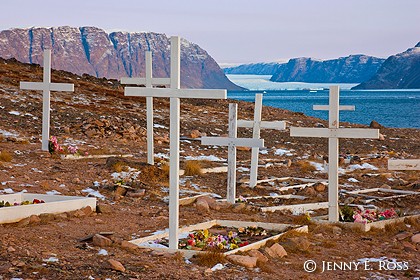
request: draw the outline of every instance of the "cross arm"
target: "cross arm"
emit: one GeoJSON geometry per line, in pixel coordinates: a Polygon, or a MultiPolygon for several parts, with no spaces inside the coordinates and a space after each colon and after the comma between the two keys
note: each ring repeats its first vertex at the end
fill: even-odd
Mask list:
{"type": "MultiPolygon", "coordinates": [[[[121,84],[138,85],[146,85],[146,78],[127,78],[125,77],[120,79],[121,84]]],[[[152,78],[152,84],[155,85],[170,85],[170,78],[152,78]]]]}
{"type": "MultiPolygon", "coordinates": [[[[355,106],[351,105],[340,105],[339,107],[339,111],[355,111],[355,106]]],[[[318,110],[329,111],[329,105],[313,105],[313,110],[318,110]]]]}
{"type": "MultiPolygon", "coordinates": [[[[284,130],[286,129],[286,125],[285,121],[261,121],[260,124],[260,128],[269,129],[284,130]]],[[[254,124],[254,121],[246,120],[238,120],[237,123],[238,127],[251,128],[253,128],[254,124]]]]}
{"type": "Polygon", "coordinates": [[[45,87],[45,83],[41,82],[20,82],[20,89],[25,90],[43,90],[45,89],[53,91],[74,91],[74,86],[73,84],[61,83],[54,83],[46,84],[47,88],[45,87]]]}
{"type": "Polygon", "coordinates": [[[227,90],[199,89],[183,89],[161,88],[151,88],[129,87],[125,87],[124,94],[126,96],[148,97],[149,96],[153,97],[172,98],[186,98],[209,99],[227,99],[227,90]]]}
{"type": "Polygon", "coordinates": [[[336,129],[324,128],[312,128],[294,127],[290,127],[290,136],[295,137],[313,137],[336,138],[370,138],[379,139],[379,129],[348,128],[340,128],[336,129]]]}
{"type": "Polygon", "coordinates": [[[246,138],[239,138],[219,137],[202,137],[201,140],[201,144],[204,145],[228,146],[232,146],[251,147],[256,147],[260,148],[264,147],[264,140],[262,139],[246,138]]]}

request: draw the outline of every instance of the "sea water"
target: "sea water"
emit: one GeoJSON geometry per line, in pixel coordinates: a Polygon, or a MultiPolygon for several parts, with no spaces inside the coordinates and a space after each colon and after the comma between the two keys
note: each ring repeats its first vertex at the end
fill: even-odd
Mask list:
{"type": "MultiPolygon", "coordinates": [[[[340,121],[363,124],[369,125],[372,119],[387,127],[410,128],[420,128],[420,90],[349,90],[356,84],[339,84],[340,88],[340,105],[353,105],[356,107],[355,111],[340,111],[340,121]]],[[[329,86],[335,84],[299,83],[277,83],[269,81],[270,75],[227,75],[231,81],[240,86],[250,89],[249,91],[229,91],[228,98],[254,102],[256,93],[263,93],[263,105],[285,109],[297,112],[302,112],[307,115],[316,117],[327,120],[328,118],[328,111],[313,111],[312,105],[328,105],[329,86]]]]}

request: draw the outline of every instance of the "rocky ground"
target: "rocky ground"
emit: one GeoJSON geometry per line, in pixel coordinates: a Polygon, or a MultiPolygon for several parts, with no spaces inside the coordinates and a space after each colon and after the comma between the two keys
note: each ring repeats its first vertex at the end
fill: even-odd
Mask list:
{"type": "MultiPolygon", "coordinates": [[[[59,192],[64,195],[86,196],[86,188],[98,191],[105,199],[98,198],[98,207],[94,213],[88,209],[57,215],[43,215],[26,219],[18,223],[0,225],[0,279],[166,279],[285,279],[330,277],[336,279],[412,279],[420,276],[419,243],[420,219],[410,219],[387,228],[364,233],[337,225],[319,225],[303,216],[285,212],[263,213],[254,206],[244,203],[229,205],[211,200],[204,204],[202,200],[180,207],[180,224],[184,226],[215,219],[221,219],[309,225],[309,234],[290,234],[260,250],[261,255],[256,267],[248,268],[223,258],[197,258],[187,261],[179,254],[163,254],[135,247],[126,242],[168,227],[168,172],[165,162],[169,152],[169,102],[165,99],[155,100],[155,148],[158,163],[153,167],[146,165],[145,100],[140,98],[127,98],[123,96],[123,89],[116,80],[97,79],[86,75],[81,77],[62,71],[53,71],[53,82],[75,83],[75,93],[52,93],[51,132],[63,146],[78,146],[81,155],[132,155],[131,159],[112,158],[64,159],[59,155],[40,151],[41,117],[41,93],[18,90],[19,81],[41,81],[42,68],[1,59],[0,64],[0,183],[0,192],[18,192],[24,190],[33,193],[59,192]],[[348,270],[322,271],[323,262],[351,262],[370,257],[370,270],[360,268],[348,270]],[[379,259],[384,257],[408,264],[400,269],[394,267],[379,267],[379,259]],[[304,262],[313,259],[319,268],[313,273],[304,272],[304,262]],[[287,253],[286,257],[273,253],[276,244],[282,245],[287,253]],[[117,185],[120,180],[131,187],[127,190],[117,185]],[[222,270],[210,269],[219,262],[223,264],[222,270]]],[[[251,153],[245,149],[238,150],[238,197],[267,196],[273,193],[302,195],[308,197],[308,201],[318,201],[327,197],[327,187],[321,184],[287,191],[280,191],[282,187],[303,183],[296,178],[327,179],[323,164],[327,154],[327,139],[291,138],[287,131],[261,131],[267,148],[260,156],[259,179],[284,178],[261,184],[252,190],[246,186],[251,153]]],[[[352,139],[340,141],[341,167],[344,171],[340,178],[341,190],[352,190],[381,187],[387,189],[419,191],[419,173],[415,171],[391,171],[387,169],[387,158],[420,158],[420,130],[385,128],[380,126],[381,140],[352,139]]],[[[183,100],[181,106],[181,134],[186,140],[181,141],[181,168],[185,166],[188,159],[208,159],[200,164],[205,168],[226,166],[227,149],[201,146],[194,138],[203,134],[218,136],[227,133],[227,119],[228,101],[183,100]]],[[[204,192],[226,197],[226,173],[205,173],[193,176],[181,176],[181,196],[186,197],[204,192]]],[[[328,122],[300,114],[275,108],[263,107],[263,120],[286,120],[289,126],[326,126],[328,122]]],[[[372,203],[382,208],[393,208],[408,214],[420,214],[420,196],[412,195],[372,203]]],[[[252,119],[254,105],[238,101],[240,118],[252,119]]],[[[341,203],[363,203],[362,198],[341,194],[341,203]]],[[[238,136],[251,137],[251,130],[241,129],[238,136]]],[[[344,127],[365,127],[343,122],[344,127]]],[[[325,215],[324,210],[311,215],[325,215]]]]}

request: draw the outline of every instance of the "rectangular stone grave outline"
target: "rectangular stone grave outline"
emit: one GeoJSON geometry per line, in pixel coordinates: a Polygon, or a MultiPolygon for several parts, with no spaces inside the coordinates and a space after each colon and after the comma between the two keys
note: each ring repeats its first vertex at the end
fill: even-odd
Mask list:
{"type": "Polygon", "coordinates": [[[331,222],[324,220],[328,216],[321,216],[312,218],[314,219],[312,220],[317,222],[316,223],[324,225],[328,224],[335,225],[339,225],[349,229],[358,230],[362,230],[360,231],[366,232],[370,231],[372,229],[384,229],[386,225],[392,224],[394,223],[403,222],[407,219],[414,218],[420,218],[420,214],[416,214],[418,215],[414,215],[396,218],[394,219],[390,219],[363,224],[364,223],[344,222],[331,222]]]}
{"type": "Polygon", "coordinates": [[[370,189],[366,189],[351,191],[343,191],[344,194],[348,194],[369,198],[371,199],[366,200],[367,204],[373,200],[380,200],[378,201],[408,196],[411,195],[420,195],[420,192],[411,191],[399,190],[391,189],[377,188],[374,188],[370,189]],[[365,195],[365,193],[370,193],[373,192],[378,192],[393,193],[398,194],[400,195],[395,195],[387,197],[381,197],[365,195]]]}
{"type": "Polygon", "coordinates": [[[49,214],[57,214],[80,209],[89,206],[90,206],[94,212],[96,209],[96,198],[89,197],[69,196],[26,193],[16,193],[12,194],[0,195],[0,201],[7,201],[12,204],[16,202],[19,203],[26,200],[32,201],[35,199],[44,200],[46,203],[24,205],[5,207],[0,208],[0,224],[7,223],[14,223],[19,221],[32,215],[49,214]]]}
{"type": "MultiPolygon", "coordinates": [[[[268,230],[274,230],[285,231],[277,235],[270,237],[264,239],[239,248],[223,253],[226,256],[238,253],[239,252],[245,252],[254,249],[258,249],[264,246],[268,241],[277,239],[284,234],[293,230],[298,232],[307,233],[308,231],[308,226],[303,226],[287,224],[268,223],[260,222],[232,221],[234,220],[210,220],[212,221],[205,222],[184,227],[179,229],[179,233],[193,232],[192,231],[208,229],[214,226],[236,227],[234,228],[254,226],[261,227],[268,230]],[[290,227],[295,227],[289,230],[285,230],[290,227]]],[[[140,248],[171,253],[180,252],[188,259],[197,254],[202,254],[208,251],[200,251],[180,249],[162,248],[155,248],[138,245],[146,242],[169,237],[169,233],[167,229],[166,231],[160,234],[152,235],[129,241],[131,243],[135,244],[140,248]]]]}

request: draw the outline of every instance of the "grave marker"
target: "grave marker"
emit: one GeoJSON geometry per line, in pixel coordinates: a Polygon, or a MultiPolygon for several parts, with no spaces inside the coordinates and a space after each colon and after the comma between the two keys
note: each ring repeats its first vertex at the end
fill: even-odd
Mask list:
{"type": "Polygon", "coordinates": [[[170,172],[169,187],[170,191],[169,206],[169,247],[172,249],[178,249],[179,217],[179,163],[180,119],[180,98],[192,98],[215,99],[226,99],[227,95],[226,90],[213,90],[191,89],[180,89],[180,38],[174,35],[171,39],[171,53],[170,88],[158,88],[148,87],[144,88],[136,87],[125,87],[125,96],[154,97],[170,98],[170,172]]]}
{"type": "MultiPolygon", "coordinates": [[[[121,84],[140,85],[145,85],[146,88],[151,88],[155,85],[170,85],[170,78],[153,78],[152,73],[152,51],[146,51],[145,54],[146,71],[145,72],[146,78],[121,78],[121,84]]],[[[147,95],[146,100],[146,105],[147,133],[147,160],[148,164],[154,165],[154,151],[153,128],[153,97],[147,95]]]]}
{"type": "MultiPolygon", "coordinates": [[[[253,128],[253,139],[260,139],[260,129],[268,129],[285,130],[287,124],[283,121],[261,121],[262,106],[262,102],[263,94],[256,94],[255,98],[254,117],[254,121],[242,120],[238,120],[238,127],[253,128]]],[[[252,150],[251,160],[250,179],[249,186],[254,188],[257,184],[258,164],[259,151],[259,147],[253,147],[252,150]]]]}
{"type": "Polygon", "coordinates": [[[345,128],[339,128],[339,110],[346,107],[339,107],[339,86],[331,86],[329,93],[329,106],[316,106],[317,109],[329,110],[329,128],[312,128],[290,127],[290,135],[294,137],[324,137],[329,139],[328,160],[328,189],[329,193],[328,197],[329,209],[329,222],[337,222],[339,217],[338,210],[338,174],[339,138],[372,138],[379,139],[379,129],[373,129],[345,128]]]}
{"type": "Polygon", "coordinates": [[[420,159],[408,159],[404,160],[388,160],[388,169],[391,170],[420,170],[420,159]]]}
{"type": "Polygon", "coordinates": [[[229,137],[201,137],[201,145],[211,145],[228,146],[228,168],[227,191],[227,201],[230,203],[235,203],[236,193],[236,146],[251,147],[264,147],[264,140],[260,139],[250,138],[237,138],[237,104],[229,104],[229,137]]]}
{"type": "Polygon", "coordinates": [[[50,126],[50,91],[74,91],[74,84],[58,83],[51,83],[51,50],[44,50],[43,65],[43,82],[20,82],[20,89],[25,90],[43,90],[43,107],[42,130],[42,151],[48,151],[49,138],[50,126]]]}

